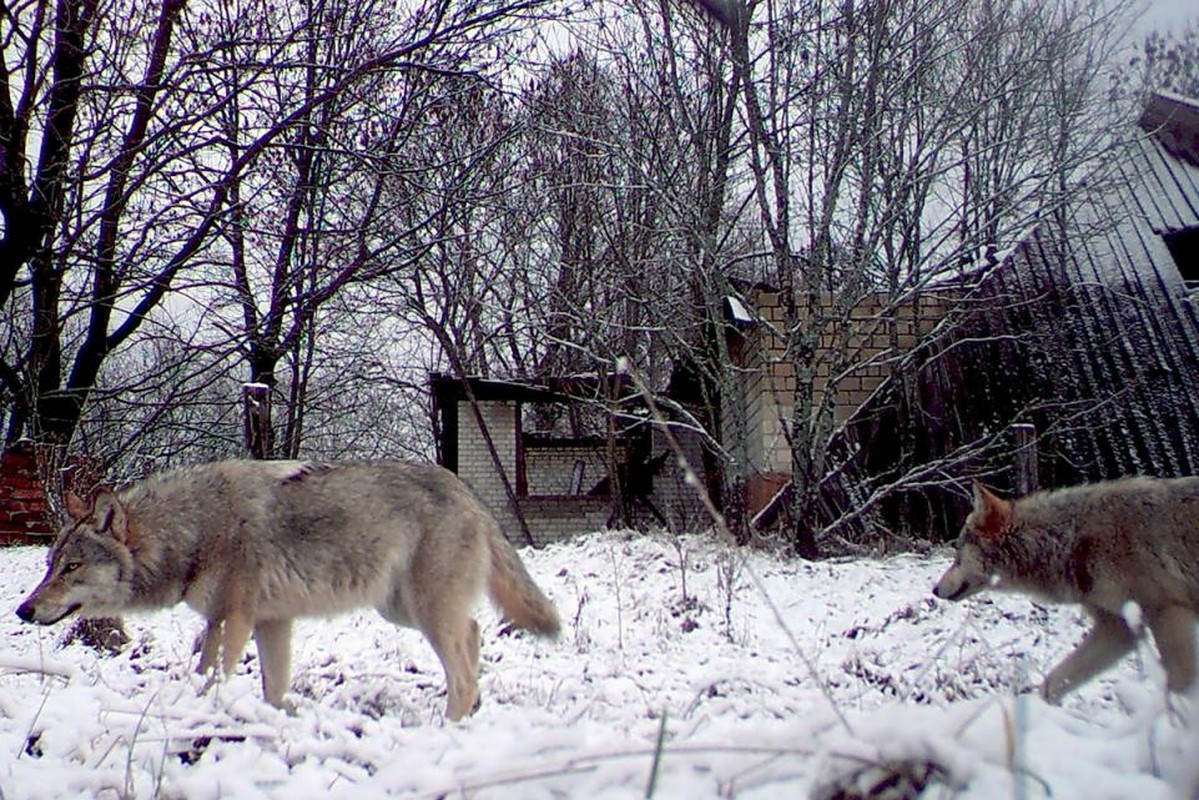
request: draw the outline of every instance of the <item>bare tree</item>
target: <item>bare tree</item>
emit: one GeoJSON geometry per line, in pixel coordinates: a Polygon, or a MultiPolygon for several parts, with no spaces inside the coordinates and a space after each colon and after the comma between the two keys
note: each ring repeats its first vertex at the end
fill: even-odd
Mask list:
{"type": "MultiPolygon", "coordinates": [[[[495,96],[476,72],[490,68],[483,60],[514,46],[523,21],[516,12],[533,10],[532,4],[483,7],[430,5],[405,16],[386,3],[310,3],[303,21],[310,33],[284,35],[302,45],[294,62],[305,66],[294,83],[296,98],[272,98],[272,102],[309,102],[338,82],[347,62],[376,60],[376,52],[406,49],[406,62],[363,81],[333,102],[314,107],[278,145],[279,154],[268,173],[252,177],[254,201],[244,202],[233,212],[255,216],[258,248],[247,248],[239,225],[230,239],[234,282],[247,336],[251,380],[274,383],[276,365],[285,357],[290,367],[284,450],[294,456],[300,444],[304,392],[326,303],[347,288],[394,276],[404,283],[411,274],[419,291],[429,262],[452,260],[466,266],[455,275],[465,282],[452,296],[471,296],[470,285],[488,286],[475,255],[487,252],[472,231],[477,197],[465,189],[488,167],[505,137],[503,113],[483,98],[495,96]],[[446,125],[450,106],[472,125],[446,125]],[[268,286],[260,306],[255,287],[268,286]]],[[[481,330],[476,313],[466,312],[475,339],[481,330]]],[[[278,117],[255,108],[241,117],[278,117]]]]}
{"type": "Polygon", "coordinates": [[[1193,20],[1178,30],[1150,32],[1140,44],[1139,52],[1128,60],[1127,69],[1120,74],[1117,89],[1124,92],[1134,92],[1164,90],[1192,98],[1199,97],[1199,21],[1193,20]]]}
{"type": "Polygon", "coordinates": [[[264,2],[189,6],[181,0],[153,4],[32,1],[7,5],[0,15],[5,90],[0,95],[0,211],[5,221],[0,246],[0,303],[6,310],[0,370],[9,439],[26,434],[63,448],[71,440],[111,353],[134,344],[169,296],[173,315],[201,317],[230,289],[241,318],[224,316],[193,343],[198,353],[236,343],[251,366],[248,378],[270,380],[285,355],[290,366],[286,448],[294,453],[301,438],[300,403],[311,364],[319,309],[343,289],[404,265],[405,236],[397,230],[382,238],[374,220],[386,214],[377,159],[399,143],[419,106],[385,102],[414,76],[473,69],[474,62],[495,55],[507,33],[532,22],[540,2],[440,3],[412,6],[403,14],[388,6],[313,0],[294,7],[264,2]]]}
{"type": "Polygon", "coordinates": [[[731,63],[721,52],[722,28],[668,4],[638,6],[633,16],[620,20],[604,19],[579,36],[586,46],[552,64],[530,99],[532,142],[543,168],[537,175],[544,240],[556,258],[543,282],[549,299],[541,307],[548,362],[558,367],[611,369],[618,357],[628,358],[657,387],[686,395],[693,405],[674,408],[692,429],[706,434],[705,458],[712,497],[739,497],[723,490],[722,477],[740,478],[746,460],[735,450],[721,450],[720,441],[744,441],[736,433],[737,418],[723,401],[737,396],[726,388],[738,379],[725,350],[724,299],[736,291],[730,282],[746,242],[736,235],[737,210],[730,212],[728,187],[736,160],[735,108],[739,82],[729,82],[731,63]]]}
{"type": "MultiPolygon", "coordinates": [[[[799,551],[814,554],[818,540],[832,523],[822,504],[823,485],[839,468],[829,449],[846,420],[840,384],[856,377],[867,362],[899,366],[898,328],[938,283],[960,279],[968,268],[991,263],[1029,229],[1034,220],[1063,206],[1081,173],[1088,171],[1109,144],[1097,86],[1104,60],[1117,40],[1118,9],[1088,0],[1064,3],[1033,1],[1004,5],[969,0],[869,2],[816,0],[803,3],[702,2],[696,4],[728,27],[728,52],[739,67],[754,200],[772,260],[770,282],[779,290],[787,313],[776,331],[785,364],[795,373],[795,390],[783,408],[795,492],[792,510],[799,551]],[[890,331],[896,346],[880,353],[860,346],[876,330],[890,331]]],[[[878,495],[865,493],[866,507],[878,495]]]]}
{"type": "Polygon", "coordinates": [[[199,250],[205,235],[182,236],[179,221],[206,227],[189,209],[152,210],[137,198],[169,190],[169,180],[151,164],[196,144],[189,107],[176,102],[181,64],[173,41],[183,2],[171,1],[150,5],[30,2],[6,7],[0,21],[5,92],[0,93],[0,208],[5,224],[0,246],[0,302],[11,312],[6,319],[28,321],[0,366],[0,377],[14,406],[7,438],[29,433],[60,446],[69,440],[105,357],[131,336],[191,255],[199,250]],[[144,216],[152,223],[129,237],[128,222],[144,216]],[[97,38],[112,35],[110,47],[98,48],[97,38]]]}

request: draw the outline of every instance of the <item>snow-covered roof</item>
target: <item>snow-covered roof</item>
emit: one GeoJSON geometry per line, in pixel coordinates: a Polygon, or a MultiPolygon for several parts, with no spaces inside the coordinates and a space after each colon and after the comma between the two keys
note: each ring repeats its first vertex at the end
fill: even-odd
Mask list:
{"type": "Polygon", "coordinates": [[[757,320],[756,316],[750,312],[743,302],[737,297],[733,295],[729,295],[724,298],[726,316],[734,325],[741,326],[749,326],[755,324],[757,320]]]}
{"type": "Polygon", "coordinates": [[[1172,156],[1192,168],[1199,170],[1199,100],[1164,91],[1151,94],[1137,124],[1145,131],[1172,156]]]}

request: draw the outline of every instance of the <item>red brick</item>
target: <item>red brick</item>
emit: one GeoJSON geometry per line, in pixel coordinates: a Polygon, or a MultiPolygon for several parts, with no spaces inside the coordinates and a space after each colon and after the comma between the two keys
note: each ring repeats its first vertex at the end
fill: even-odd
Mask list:
{"type": "Polygon", "coordinates": [[[0,510],[0,518],[12,522],[18,523],[35,522],[48,524],[52,521],[48,509],[15,508],[11,506],[0,510]]]}
{"type": "Polygon", "coordinates": [[[23,452],[10,450],[3,455],[3,463],[6,467],[15,468],[36,469],[36,460],[31,452],[23,452]]]}
{"type": "Polygon", "coordinates": [[[5,463],[0,468],[3,471],[5,483],[11,487],[16,487],[28,489],[41,489],[42,485],[40,481],[32,471],[28,471],[18,470],[5,463]]]}
{"type": "Polygon", "coordinates": [[[44,490],[40,487],[32,488],[31,487],[13,487],[5,494],[14,502],[30,502],[45,506],[49,506],[44,490]]]}
{"type": "Polygon", "coordinates": [[[48,545],[51,541],[48,536],[26,533],[28,532],[17,532],[0,529],[0,546],[25,545],[48,545]]]}

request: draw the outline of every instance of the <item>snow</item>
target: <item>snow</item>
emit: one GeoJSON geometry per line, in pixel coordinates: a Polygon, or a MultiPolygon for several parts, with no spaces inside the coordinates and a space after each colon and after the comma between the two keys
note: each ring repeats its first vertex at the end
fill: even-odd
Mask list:
{"type": "Polygon", "coordinates": [[[757,320],[755,316],[749,312],[744,303],[736,296],[729,295],[724,298],[727,305],[727,314],[734,324],[743,326],[755,324],[757,320]]]}
{"type": "MultiPolygon", "coordinates": [[[[710,537],[602,533],[522,554],[532,574],[557,603],[565,626],[557,643],[519,635],[501,636],[495,613],[483,607],[482,707],[461,724],[444,721],[445,679],[431,649],[417,632],[393,628],[372,612],[297,623],[293,645],[292,716],[262,702],[252,647],[237,674],[203,693],[192,648],[201,620],[183,607],[125,618],[132,643],[118,656],[103,656],[79,644],[59,645],[65,625],[47,628],[23,624],[9,611],[0,621],[0,796],[8,800],[70,796],[196,798],[418,797],[635,798],[701,798],[829,797],[852,777],[860,785],[887,778],[870,764],[922,764],[936,776],[924,797],[1172,798],[1191,795],[1199,778],[1199,737],[1185,723],[1195,699],[1164,696],[1161,671],[1148,644],[1055,709],[1027,690],[1084,635],[1086,625],[1076,608],[1043,608],[1022,597],[997,595],[960,604],[937,601],[929,591],[950,556],[807,563],[726,547],[710,537]]],[[[34,547],[4,550],[0,589],[7,609],[14,608],[42,576],[44,553],[34,547]]]]}

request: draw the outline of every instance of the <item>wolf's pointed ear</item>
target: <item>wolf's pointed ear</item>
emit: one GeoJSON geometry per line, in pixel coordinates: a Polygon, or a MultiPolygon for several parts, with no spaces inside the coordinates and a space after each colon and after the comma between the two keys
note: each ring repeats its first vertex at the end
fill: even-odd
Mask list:
{"type": "Polygon", "coordinates": [[[131,535],[132,531],[124,507],[114,493],[102,490],[95,498],[95,509],[94,516],[100,523],[99,527],[102,531],[106,530],[118,541],[127,546],[132,546],[131,535]]]}
{"type": "Polygon", "coordinates": [[[1001,499],[991,492],[976,479],[973,484],[974,496],[974,506],[972,514],[972,528],[977,535],[986,540],[995,541],[1001,538],[1006,530],[1010,521],[1012,512],[1012,502],[1001,499]]]}
{"type": "Polygon", "coordinates": [[[78,521],[86,518],[92,514],[92,505],[88,503],[72,491],[68,489],[64,495],[64,502],[67,513],[72,520],[78,521]]]}

